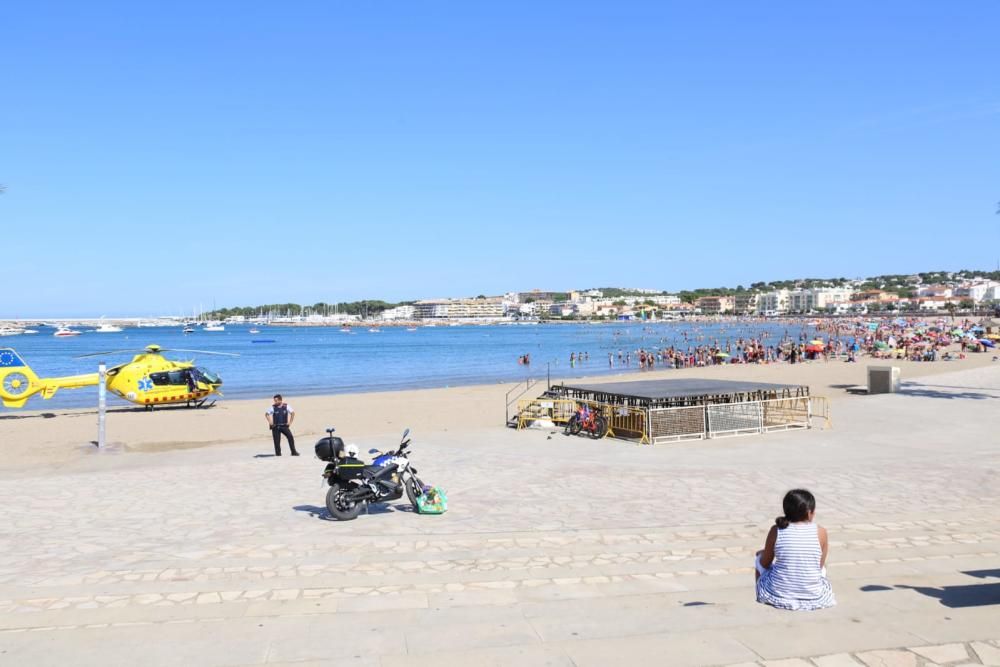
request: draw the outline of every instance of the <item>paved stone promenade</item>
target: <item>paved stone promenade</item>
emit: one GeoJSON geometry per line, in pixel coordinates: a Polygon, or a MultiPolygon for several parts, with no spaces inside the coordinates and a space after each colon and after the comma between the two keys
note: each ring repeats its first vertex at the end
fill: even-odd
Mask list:
{"type": "MultiPolygon", "coordinates": [[[[650,447],[569,437],[548,430],[516,432],[498,426],[475,432],[414,432],[412,459],[426,480],[448,489],[452,510],[442,516],[419,516],[400,502],[343,524],[326,518],[320,462],[308,455],[297,458],[254,457],[271,449],[266,432],[258,443],[152,453],[119,450],[89,454],[67,467],[3,473],[0,485],[0,665],[250,665],[265,664],[436,665],[746,665],[836,667],[850,665],[1000,665],[1000,365],[908,384],[901,395],[835,398],[832,429],[650,447]],[[805,613],[779,611],[754,603],[751,562],[789,487],[809,487],[818,497],[817,520],[830,530],[829,572],[839,603],[834,609],[805,613]]],[[[393,444],[388,435],[359,441],[363,448],[393,444]]]]}

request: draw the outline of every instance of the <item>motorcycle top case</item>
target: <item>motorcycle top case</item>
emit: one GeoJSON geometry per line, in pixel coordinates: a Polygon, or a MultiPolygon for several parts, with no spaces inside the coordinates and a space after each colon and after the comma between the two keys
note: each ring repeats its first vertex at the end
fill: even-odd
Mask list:
{"type": "Polygon", "coordinates": [[[344,451],[344,444],[341,438],[336,436],[322,438],[315,444],[315,455],[321,460],[329,462],[336,460],[338,453],[344,451]]]}

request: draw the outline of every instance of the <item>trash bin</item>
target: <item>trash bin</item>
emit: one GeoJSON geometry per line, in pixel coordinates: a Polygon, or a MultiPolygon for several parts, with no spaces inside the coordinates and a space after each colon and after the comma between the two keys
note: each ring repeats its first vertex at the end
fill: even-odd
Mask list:
{"type": "Polygon", "coordinates": [[[900,371],[900,367],[888,366],[868,366],[868,394],[895,393],[899,390],[900,371]]]}

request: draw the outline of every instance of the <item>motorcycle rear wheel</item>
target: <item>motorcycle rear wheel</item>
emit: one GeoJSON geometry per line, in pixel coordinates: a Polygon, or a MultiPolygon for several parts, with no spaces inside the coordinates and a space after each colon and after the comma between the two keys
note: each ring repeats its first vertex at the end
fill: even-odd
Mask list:
{"type": "Polygon", "coordinates": [[[594,425],[594,430],[589,432],[590,437],[594,439],[601,439],[608,433],[608,425],[606,419],[602,416],[595,416],[594,425]]]}
{"type": "Polygon", "coordinates": [[[346,490],[339,485],[335,484],[329,488],[326,498],[326,507],[331,516],[342,521],[354,520],[359,514],[362,508],[363,503],[359,502],[349,503],[344,502],[342,497],[346,490]]]}
{"type": "Polygon", "coordinates": [[[417,477],[412,475],[406,480],[405,485],[406,493],[409,500],[415,510],[417,507],[417,498],[423,494],[423,482],[417,477]]]}

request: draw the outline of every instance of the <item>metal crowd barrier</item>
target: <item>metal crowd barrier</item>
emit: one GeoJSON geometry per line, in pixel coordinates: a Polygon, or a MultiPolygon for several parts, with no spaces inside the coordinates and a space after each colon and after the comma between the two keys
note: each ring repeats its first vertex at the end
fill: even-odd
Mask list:
{"type": "Polygon", "coordinates": [[[517,429],[520,430],[534,421],[542,419],[548,420],[557,425],[566,423],[575,411],[577,402],[569,399],[549,398],[538,398],[534,399],[522,399],[518,401],[517,429]]]}
{"type": "Polygon", "coordinates": [[[682,407],[648,409],[569,399],[551,398],[523,399],[518,402],[517,428],[521,429],[538,420],[546,420],[555,425],[564,425],[575,412],[579,403],[586,403],[590,409],[598,412],[608,420],[610,437],[634,440],[641,444],[660,444],[665,442],[758,434],[776,431],[811,428],[813,418],[824,419],[824,429],[831,426],[829,401],[823,396],[801,396],[766,400],[682,407]]]}

